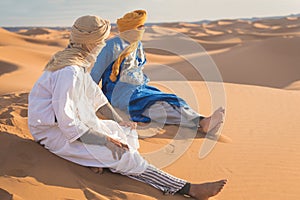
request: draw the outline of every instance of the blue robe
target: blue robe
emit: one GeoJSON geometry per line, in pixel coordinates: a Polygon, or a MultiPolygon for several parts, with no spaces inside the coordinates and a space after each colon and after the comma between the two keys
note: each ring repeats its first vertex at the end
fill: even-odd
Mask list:
{"type": "MultiPolygon", "coordinates": [[[[124,66],[124,59],[120,67],[120,72],[117,78],[116,82],[112,82],[109,78],[112,70],[112,66],[119,55],[129,44],[119,37],[115,37],[106,41],[106,45],[98,56],[94,66],[91,71],[91,75],[94,81],[98,84],[102,79],[102,88],[103,92],[113,106],[129,114],[132,120],[138,122],[150,122],[151,119],[143,115],[143,112],[157,101],[164,101],[173,106],[184,107],[188,107],[187,103],[179,97],[173,94],[167,94],[152,86],[148,86],[149,79],[142,71],[146,61],[145,56],[138,56],[142,53],[144,55],[142,44],[140,41],[136,52],[135,65],[136,74],[142,74],[142,80],[138,84],[134,82],[134,84],[120,80],[120,75],[124,66]]],[[[130,72],[134,79],[135,75],[130,72]]]]}

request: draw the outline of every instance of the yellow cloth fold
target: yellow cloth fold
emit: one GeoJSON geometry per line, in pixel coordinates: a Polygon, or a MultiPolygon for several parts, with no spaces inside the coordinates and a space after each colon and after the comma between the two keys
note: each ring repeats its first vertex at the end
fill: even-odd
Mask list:
{"type": "Polygon", "coordinates": [[[145,24],[146,18],[147,20],[147,15],[145,10],[136,10],[132,12],[130,12],[126,14],[121,18],[120,17],[117,21],[117,24],[119,32],[123,32],[129,30],[135,29],[140,26],[145,24]]]}
{"type": "Polygon", "coordinates": [[[110,80],[114,82],[115,82],[119,73],[119,69],[122,62],[127,56],[135,50],[137,49],[138,45],[138,40],[139,42],[142,38],[144,32],[143,28],[142,30],[136,29],[140,26],[144,25],[145,21],[146,21],[147,17],[146,11],[142,10],[136,10],[134,11],[126,14],[121,18],[117,20],[117,23],[118,29],[120,33],[120,37],[130,43],[130,45],[124,49],[114,63],[112,67],[112,71],[110,76],[110,80]]]}
{"type": "Polygon", "coordinates": [[[114,82],[115,82],[119,73],[119,69],[122,62],[127,56],[137,49],[138,45],[138,43],[141,39],[143,35],[144,31],[145,30],[130,30],[128,31],[127,31],[120,33],[120,37],[126,41],[130,43],[130,45],[125,48],[121,53],[114,63],[112,67],[112,72],[110,76],[110,80],[114,82]]]}
{"type": "Polygon", "coordinates": [[[75,65],[83,67],[87,67],[91,65],[94,61],[99,52],[105,44],[104,40],[109,36],[110,30],[110,25],[109,21],[101,19],[97,16],[91,16],[83,16],[77,19],[72,27],[70,37],[70,42],[69,47],[65,49],[56,53],[50,60],[45,67],[44,71],[55,71],[62,68],[66,66],[75,65]]]}

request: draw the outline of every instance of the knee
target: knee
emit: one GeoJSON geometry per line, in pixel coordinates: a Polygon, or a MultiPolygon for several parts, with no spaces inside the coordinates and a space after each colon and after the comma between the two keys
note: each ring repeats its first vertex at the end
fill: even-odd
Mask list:
{"type": "Polygon", "coordinates": [[[127,152],[123,154],[116,169],[115,168],[116,172],[119,172],[126,175],[134,174],[138,174],[143,173],[148,166],[149,165],[147,161],[136,151],[127,151],[127,152]]]}

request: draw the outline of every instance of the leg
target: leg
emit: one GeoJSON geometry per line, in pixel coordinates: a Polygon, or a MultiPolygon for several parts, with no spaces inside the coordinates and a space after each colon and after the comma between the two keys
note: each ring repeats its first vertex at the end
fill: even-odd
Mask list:
{"type": "Polygon", "coordinates": [[[210,197],[214,196],[219,193],[226,183],[226,180],[223,180],[215,182],[198,184],[191,184],[181,179],[175,177],[154,167],[154,166],[149,165],[143,173],[139,175],[126,175],[129,177],[140,181],[150,185],[164,192],[164,194],[169,194],[173,195],[177,193],[184,195],[188,195],[193,197],[199,200],[206,200],[210,197]]]}
{"type": "Polygon", "coordinates": [[[174,194],[184,187],[184,186],[187,182],[181,179],[175,177],[167,173],[162,171],[151,165],[149,165],[146,170],[142,173],[138,175],[126,175],[129,177],[140,181],[150,185],[160,190],[165,194],[174,194]]]}
{"type": "Polygon", "coordinates": [[[56,154],[70,161],[83,165],[94,166],[109,168],[113,172],[122,174],[134,179],[141,181],[150,185],[162,191],[166,194],[173,194],[177,193],[186,194],[194,197],[199,200],[205,200],[209,197],[216,195],[222,188],[227,181],[222,181],[210,183],[196,184],[190,184],[190,188],[185,191],[183,190],[187,184],[187,182],[181,179],[177,178],[158,169],[151,165],[140,155],[138,151],[126,151],[120,158],[114,159],[110,150],[104,146],[100,146],[85,144],[79,141],[75,141],[69,144],[68,151],[67,152],[73,152],[70,158],[69,153],[65,156],[62,156],[62,154],[56,154]],[[77,158],[77,161],[72,159],[77,158]]]}
{"type": "Polygon", "coordinates": [[[212,115],[208,117],[204,117],[199,114],[190,107],[186,108],[174,106],[172,106],[166,102],[162,101],[158,101],[144,112],[144,115],[159,123],[166,124],[174,124],[190,128],[197,128],[197,132],[201,134],[205,134],[209,133],[213,135],[217,133],[223,122],[224,118],[225,109],[222,107],[218,108],[212,115]]]}
{"type": "Polygon", "coordinates": [[[197,127],[199,119],[202,116],[196,112],[192,109],[188,107],[188,108],[179,107],[170,105],[170,104],[164,101],[158,101],[147,109],[146,108],[145,112],[142,114],[150,118],[154,121],[163,124],[172,124],[190,128],[197,127]]]}

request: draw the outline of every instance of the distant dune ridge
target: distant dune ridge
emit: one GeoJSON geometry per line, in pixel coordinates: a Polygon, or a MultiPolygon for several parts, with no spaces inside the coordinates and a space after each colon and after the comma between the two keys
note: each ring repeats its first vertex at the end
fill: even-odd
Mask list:
{"type": "MultiPolygon", "coordinates": [[[[192,182],[202,182],[228,178],[228,183],[224,189],[215,199],[222,200],[240,200],[244,199],[267,200],[300,199],[299,185],[300,170],[300,108],[299,104],[300,94],[300,17],[295,15],[281,18],[252,20],[240,19],[226,19],[203,23],[163,23],[150,25],[154,29],[166,28],[186,35],[202,46],[212,58],[221,73],[226,94],[226,116],[222,133],[232,139],[231,143],[218,142],[212,151],[203,159],[199,159],[199,150],[205,139],[197,136],[179,159],[164,168],[167,172],[192,182]]],[[[54,53],[65,48],[68,43],[69,29],[36,28],[24,29],[12,32],[0,27],[0,175],[0,199],[28,200],[79,199],[146,199],[187,199],[179,195],[165,196],[159,191],[149,186],[120,175],[106,171],[101,175],[95,174],[87,168],[71,163],[56,156],[33,141],[27,126],[28,93],[42,72],[45,65],[54,53]]],[[[168,92],[181,91],[184,98],[203,114],[208,116],[212,111],[212,101],[206,84],[185,57],[193,58],[198,53],[191,48],[184,57],[157,49],[146,49],[148,63],[145,67],[145,71],[152,79],[151,83],[168,92]],[[165,68],[157,67],[157,63],[176,70],[186,79],[180,80],[166,74],[165,68]],[[187,86],[192,90],[193,94],[188,91],[187,86]],[[196,100],[198,104],[192,104],[196,100]]],[[[153,152],[168,144],[176,134],[178,126],[164,126],[166,132],[149,138],[140,139],[140,152],[144,154],[153,152]]],[[[158,32],[145,32],[144,44],[163,38],[158,32]]],[[[153,163],[172,154],[172,150],[154,159],[153,163]]],[[[117,34],[114,26],[112,36],[117,34]]],[[[215,82],[213,78],[205,81],[215,82]]]]}

